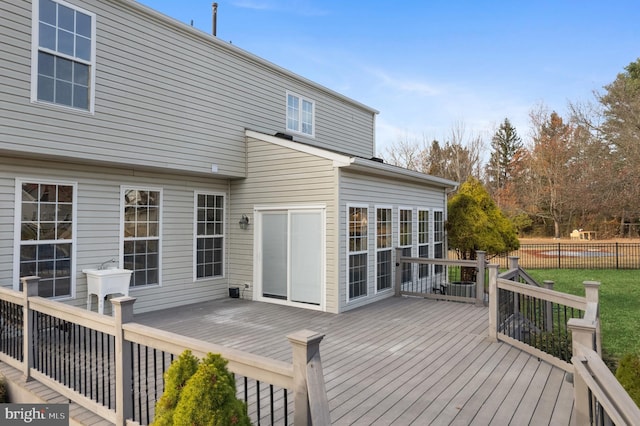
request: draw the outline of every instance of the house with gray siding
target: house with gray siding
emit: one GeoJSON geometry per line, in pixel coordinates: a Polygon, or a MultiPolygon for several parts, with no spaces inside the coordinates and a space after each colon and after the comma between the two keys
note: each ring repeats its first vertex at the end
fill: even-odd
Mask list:
{"type": "MultiPolygon", "coordinates": [[[[95,305],[95,295],[88,295],[85,270],[111,264],[132,271],[128,294],[136,298],[137,313],[228,297],[230,288],[239,288],[240,297],[339,313],[392,295],[395,247],[412,256],[443,257],[445,252],[446,194],[456,183],[385,164],[375,158],[375,119],[378,111],[131,0],[10,0],[0,3],[0,181],[0,285],[19,289],[21,276],[40,276],[40,295],[78,306],[95,305]]],[[[406,273],[421,275],[432,273],[424,268],[406,273]]]]}

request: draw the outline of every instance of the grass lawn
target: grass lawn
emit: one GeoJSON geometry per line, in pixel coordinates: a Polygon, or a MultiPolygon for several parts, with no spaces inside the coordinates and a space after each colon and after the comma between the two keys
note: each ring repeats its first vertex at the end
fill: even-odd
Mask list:
{"type": "Polygon", "coordinates": [[[599,296],[602,340],[603,349],[610,355],[618,359],[627,353],[631,352],[640,354],[640,270],[564,270],[526,270],[530,275],[540,283],[544,280],[551,280],[555,282],[554,289],[558,291],[581,296],[585,296],[583,281],[597,281],[601,283],[599,296]]]}

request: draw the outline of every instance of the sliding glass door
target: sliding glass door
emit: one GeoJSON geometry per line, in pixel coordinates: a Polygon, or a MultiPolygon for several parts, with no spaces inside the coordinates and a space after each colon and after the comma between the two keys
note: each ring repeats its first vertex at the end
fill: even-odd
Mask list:
{"type": "Polygon", "coordinates": [[[287,209],[285,210],[270,210],[258,211],[260,249],[258,255],[259,278],[261,282],[261,297],[305,304],[321,305],[324,280],[324,211],[320,209],[287,209]]]}

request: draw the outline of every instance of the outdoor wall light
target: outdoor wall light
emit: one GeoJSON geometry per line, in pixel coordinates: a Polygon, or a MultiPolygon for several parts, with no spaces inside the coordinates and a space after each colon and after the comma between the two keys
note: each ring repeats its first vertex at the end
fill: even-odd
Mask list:
{"type": "Polygon", "coordinates": [[[249,218],[246,216],[248,215],[243,214],[239,222],[239,225],[241,229],[247,229],[249,224],[249,218]]]}

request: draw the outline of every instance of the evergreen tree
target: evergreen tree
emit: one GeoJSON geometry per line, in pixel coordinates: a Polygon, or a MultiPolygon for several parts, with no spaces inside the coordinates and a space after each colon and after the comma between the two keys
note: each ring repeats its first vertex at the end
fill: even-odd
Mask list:
{"type": "Polygon", "coordinates": [[[598,98],[604,109],[604,122],[602,126],[602,143],[609,149],[611,158],[608,159],[608,172],[610,188],[604,188],[603,192],[614,195],[608,204],[614,211],[612,213],[620,217],[621,224],[629,220],[635,220],[640,217],[640,207],[637,201],[640,196],[640,58],[626,67],[625,72],[618,74],[616,80],[605,87],[606,93],[598,98]]]}
{"type": "Polygon", "coordinates": [[[483,250],[490,256],[515,250],[519,247],[519,243],[515,227],[503,214],[493,201],[481,182],[475,178],[471,177],[461,185],[457,193],[448,201],[448,218],[446,226],[448,234],[449,248],[456,250],[459,259],[476,259],[476,250],[483,250]]]}
{"type": "Polygon", "coordinates": [[[514,162],[517,161],[517,154],[523,147],[522,140],[518,135],[516,130],[507,117],[500,126],[492,138],[491,143],[492,152],[487,167],[487,183],[493,195],[498,191],[504,189],[512,176],[515,166],[514,162]]]}

